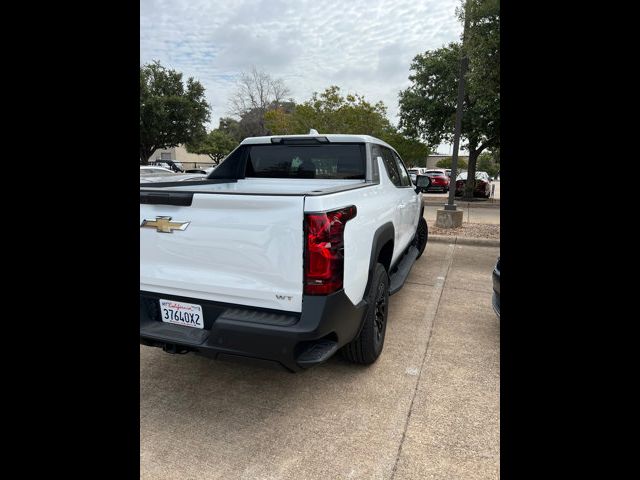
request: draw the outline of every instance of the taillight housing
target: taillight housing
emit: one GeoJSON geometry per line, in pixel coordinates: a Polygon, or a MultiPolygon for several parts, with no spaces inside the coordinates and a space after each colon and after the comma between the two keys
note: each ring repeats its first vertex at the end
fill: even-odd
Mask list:
{"type": "Polygon", "coordinates": [[[305,214],[305,238],[304,293],[308,295],[326,295],[341,289],[343,285],[344,263],[344,229],[347,222],[356,216],[357,212],[356,207],[352,205],[335,211],[305,214]]]}

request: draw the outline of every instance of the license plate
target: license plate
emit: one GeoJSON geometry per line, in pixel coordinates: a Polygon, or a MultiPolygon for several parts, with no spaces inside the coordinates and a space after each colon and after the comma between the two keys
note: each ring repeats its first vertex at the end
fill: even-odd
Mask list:
{"type": "Polygon", "coordinates": [[[163,322],[175,324],[202,329],[204,328],[204,324],[202,312],[202,307],[199,305],[170,300],[160,299],[161,318],[163,322]]]}

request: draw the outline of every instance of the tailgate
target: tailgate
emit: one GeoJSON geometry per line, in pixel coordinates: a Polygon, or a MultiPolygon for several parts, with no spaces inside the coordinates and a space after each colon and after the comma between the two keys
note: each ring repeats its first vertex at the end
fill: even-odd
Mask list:
{"type": "Polygon", "coordinates": [[[303,283],[303,224],[304,196],[230,195],[201,194],[196,193],[190,206],[140,204],[140,290],[228,303],[296,312],[301,312],[303,283]],[[171,217],[171,222],[189,222],[185,229],[173,229],[172,233],[162,233],[155,227],[142,227],[144,220],[155,222],[158,217],[171,217]]]}

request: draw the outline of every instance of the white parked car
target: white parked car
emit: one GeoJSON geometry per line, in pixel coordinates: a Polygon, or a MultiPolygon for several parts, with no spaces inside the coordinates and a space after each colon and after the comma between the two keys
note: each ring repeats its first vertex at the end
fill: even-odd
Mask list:
{"type": "Polygon", "coordinates": [[[157,160],[155,161],[149,162],[149,165],[168,169],[176,173],[184,173],[184,168],[182,163],[171,160],[157,160]]]}
{"type": "MultiPolygon", "coordinates": [[[[486,182],[490,182],[490,178],[487,172],[481,171],[476,171],[475,175],[477,180],[482,180],[486,182]]],[[[457,176],[457,180],[462,180],[466,181],[468,171],[467,173],[466,171],[461,173],[457,176]]]]}
{"type": "MultiPolygon", "coordinates": [[[[475,177],[476,179],[474,192],[474,196],[478,196],[486,198],[489,198],[491,193],[491,181],[487,172],[481,171],[476,171],[475,177]]],[[[457,176],[456,183],[456,196],[462,195],[464,190],[468,175],[468,172],[462,172],[457,176]]]]}
{"type": "Polygon", "coordinates": [[[185,173],[200,173],[206,175],[210,174],[215,168],[215,166],[211,166],[213,167],[203,168],[197,168],[189,169],[185,170],[185,173]]]}
{"type": "Polygon", "coordinates": [[[415,167],[410,169],[409,168],[408,172],[412,181],[414,184],[416,183],[417,175],[422,175],[426,173],[427,169],[422,167],[415,167]]]}
{"type": "Polygon", "coordinates": [[[163,167],[155,166],[140,166],[140,176],[149,176],[172,175],[176,174],[171,170],[163,167]]]}
{"type": "Polygon", "coordinates": [[[390,295],[401,289],[413,265],[426,248],[428,230],[423,214],[422,195],[413,186],[402,160],[393,147],[376,138],[364,135],[308,135],[246,138],[212,173],[208,179],[192,184],[145,184],[140,186],[140,343],[174,353],[194,352],[213,357],[241,357],[272,361],[294,372],[320,364],[340,350],[349,362],[372,364],[383,351],[390,295]]]}
{"type": "Polygon", "coordinates": [[[179,174],[165,168],[152,166],[140,166],[140,183],[180,182],[185,181],[193,181],[206,179],[206,175],[197,173],[191,174],[179,174]]]}

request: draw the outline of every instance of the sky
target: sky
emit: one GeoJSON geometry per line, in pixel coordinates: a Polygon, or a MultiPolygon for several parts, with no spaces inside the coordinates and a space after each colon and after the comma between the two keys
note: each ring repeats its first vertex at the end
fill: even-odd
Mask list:
{"type": "MultiPolygon", "coordinates": [[[[229,116],[229,101],[241,72],[247,72],[254,66],[276,78],[282,78],[297,103],[309,99],[314,91],[321,92],[331,85],[338,85],[343,93],[358,93],[372,103],[384,101],[390,122],[398,124],[398,92],[409,86],[410,63],[416,54],[459,40],[462,27],[454,12],[461,0],[140,0],[140,62],[145,64],[155,60],[201,82],[205,86],[207,99],[212,108],[209,128],[217,128],[219,117],[229,116]]],[[[438,152],[451,154],[449,145],[440,145],[438,152]]]]}

